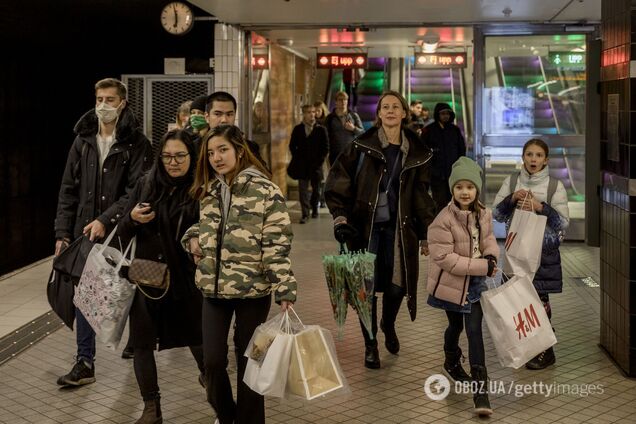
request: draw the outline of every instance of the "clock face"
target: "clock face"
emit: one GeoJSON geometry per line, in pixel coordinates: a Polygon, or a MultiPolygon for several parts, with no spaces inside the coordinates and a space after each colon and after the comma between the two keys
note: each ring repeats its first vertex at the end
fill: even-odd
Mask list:
{"type": "Polygon", "coordinates": [[[173,2],[168,4],[162,9],[161,16],[161,23],[164,29],[171,34],[182,35],[188,32],[192,29],[194,22],[194,18],[192,10],[187,4],[180,2],[173,2]]]}

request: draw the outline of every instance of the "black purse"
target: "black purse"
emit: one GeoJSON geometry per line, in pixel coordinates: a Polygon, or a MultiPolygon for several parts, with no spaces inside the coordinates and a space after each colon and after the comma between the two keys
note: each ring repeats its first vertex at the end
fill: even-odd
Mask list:
{"type": "Polygon", "coordinates": [[[81,276],[83,270],[88,256],[94,244],[85,236],[81,236],[75,240],[56,257],[53,260],[53,269],[62,274],[72,277],[77,282],[81,276]]]}

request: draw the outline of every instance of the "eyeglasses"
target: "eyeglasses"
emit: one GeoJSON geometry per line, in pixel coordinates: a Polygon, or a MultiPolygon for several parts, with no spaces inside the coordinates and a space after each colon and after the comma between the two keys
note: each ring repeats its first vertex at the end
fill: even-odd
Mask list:
{"type": "Polygon", "coordinates": [[[173,158],[177,164],[181,164],[185,162],[186,157],[189,156],[189,153],[179,153],[175,155],[162,154],[160,155],[161,161],[165,164],[170,164],[173,158]]]}

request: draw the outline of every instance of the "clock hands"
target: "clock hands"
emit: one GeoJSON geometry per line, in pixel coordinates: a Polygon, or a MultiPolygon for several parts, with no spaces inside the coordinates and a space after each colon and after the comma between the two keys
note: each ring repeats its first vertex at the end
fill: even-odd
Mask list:
{"type": "Polygon", "coordinates": [[[176,28],[177,28],[178,20],[178,15],[176,5],[173,6],[174,14],[174,22],[173,27],[176,28]]]}

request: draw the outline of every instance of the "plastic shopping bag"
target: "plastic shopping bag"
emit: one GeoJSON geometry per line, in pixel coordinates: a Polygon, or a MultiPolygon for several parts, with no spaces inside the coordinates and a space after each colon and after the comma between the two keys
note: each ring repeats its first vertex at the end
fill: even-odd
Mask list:
{"type": "Polygon", "coordinates": [[[515,275],[504,284],[496,288],[481,292],[481,305],[486,323],[492,338],[501,365],[507,367],[518,368],[543,351],[554,345],[557,341],[542,303],[532,283],[531,277],[527,275],[515,275]]]}
{"type": "Polygon", "coordinates": [[[329,331],[317,326],[306,326],[304,330],[293,336],[293,345],[289,369],[286,394],[291,397],[298,397],[309,400],[343,389],[348,390],[345,377],[338,362],[333,340],[329,331]]]}
{"type": "Polygon", "coordinates": [[[284,397],[291,352],[293,342],[292,329],[288,312],[284,312],[257,327],[244,354],[249,359],[244,373],[243,382],[254,391],[262,395],[267,395],[275,397],[284,397]]]}
{"type": "Polygon", "coordinates": [[[544,233],[547,221],[547,217],[533,212],[517,209],[514,213],[505,242],[505,261],[503,269],[506,274],[511,275],[528,275],[532,279],[540,264],[544,233]]]}
{"type": "Polygon", "coordinates": [[[118,274],[123,265],[130,265],[126,257],[130,247],[130,243],[123,253],[109,245],[116,231],[116,226],[103,244],[95,244],[89,254],[73,298],[73,302],[82,313],[96,333],[96,339],[104,343],[111,349],[116,349],[120,341],[135,294],[135,287],[118,274]]]}

